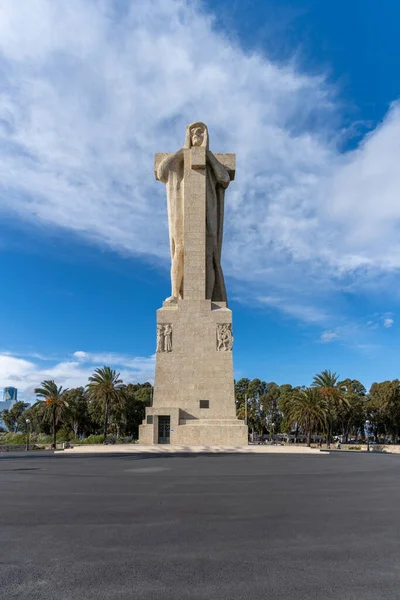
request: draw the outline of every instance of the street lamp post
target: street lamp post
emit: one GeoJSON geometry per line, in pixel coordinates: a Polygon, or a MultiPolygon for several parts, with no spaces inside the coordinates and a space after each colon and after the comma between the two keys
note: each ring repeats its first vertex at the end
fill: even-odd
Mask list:
{"type": "Polygon", "coordinates": [[[275,424],[273,421],[271,424],[272,433],[271,436],[271,442],[273,445],[274,441],[274,430],[275,424]]]}
{"type": "Polygon", "coordinates": [[[369,433],[369,428],[370,422],[368,419],[365,423],[366,427],[367,437],[367,452],[370,452],[370,448],[369,433]]]}
{"type": "Polygon", "coordinates": [[[245,394],[244,403],[244,421],[245,425],[247,428],[247,444],[249,440],[248,428],[248,424],[247,403],[247,393],[245,394]]]}
{"type": "Polygon", "coordinates": [[[30,419],[26,419],[26,451],[30,450],[29,449],[29,431],[30,419]]]}

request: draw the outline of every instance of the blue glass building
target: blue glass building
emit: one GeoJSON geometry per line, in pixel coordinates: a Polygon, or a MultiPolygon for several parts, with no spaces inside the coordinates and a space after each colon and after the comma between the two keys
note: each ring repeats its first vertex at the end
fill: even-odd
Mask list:
{"type": "Polygon", "coordinates": [[[17,400],[17,388],[13,387],[5,387],[3,391],[3,402],[7,402],[11,401],[12,404],[16,402],[17,400]]]}
{"type": "Polygon", "coordinates": [[[9,410],[17,401],[17,388],[13,387],[6,387],[3,391],[3,401],[0,401],[0,428],[6,429],[5,425],[1,418],[1,412],[6,409],[9,410]]]}

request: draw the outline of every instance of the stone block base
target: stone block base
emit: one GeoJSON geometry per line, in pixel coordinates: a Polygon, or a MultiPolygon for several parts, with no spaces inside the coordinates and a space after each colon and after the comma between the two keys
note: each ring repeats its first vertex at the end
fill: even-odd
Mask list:
{"type": "MultiPolygon", "coordinates": [[[[246,446],[248,443],[248,430],[243,421],[236,419],[219,420],[199,419],[191,421],[181,421],[181,424],[174,424],[171,418],[170,440],[170,444],[176,445],[199,446],[197,445],[210,446],[246,446]]],[[[158,421],[157,416],[153,416],[153,424],[143,424],[139,426],[139,444],[158,444],[158,421]]],[[[164,409],[163,416],[168,412],[164,409]]]]}

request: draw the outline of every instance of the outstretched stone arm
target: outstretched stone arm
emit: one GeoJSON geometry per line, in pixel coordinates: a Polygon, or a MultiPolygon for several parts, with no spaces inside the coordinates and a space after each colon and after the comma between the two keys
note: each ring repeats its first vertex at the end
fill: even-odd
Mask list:
{"type": "Polygon", "coordinates": [[[222,187],[227,188],[229,185],[231,179],[228,171],[223,164],[221,164],[215,156],[209,151],[207,153],[207,157],[213,169],[218,182],[222,187]]]}
{"type": "Polygon", "coordinates": [[[157,169],[156,174],[156,178],[161,181],[165,183],[168,181],[168,175],[169,171],[176,168],[176,164],[179,159],[183,156],[183,149],[181,149],[176,152],[167,156],[160,164],[157,169]]]}

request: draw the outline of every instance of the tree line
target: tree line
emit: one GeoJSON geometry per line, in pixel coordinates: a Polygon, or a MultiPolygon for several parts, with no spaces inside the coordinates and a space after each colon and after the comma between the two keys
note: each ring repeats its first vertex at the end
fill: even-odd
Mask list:
{"type": "Polygon", "coordinates": [[[106,366],[96,369],[85,387],[64,389],[51,380],[43,381],[35,391],[38,400],[33,405],[20,401],[16,402],[9,410],[3,410],[1,416],[9,432],[26,432],[28,428],[31,435],[51,435],[55,447],[58,438],[64,441],[75,440],[92,436],[102,436],[101,442],[107,443],[108,438],[132,440],[138,438],[138,428],[145,416],[145,407],[151,405],[153,386],[147,382],[143,384],[124,384],[118,372],[106,366]]]}
{"type": "Polygon", "coordinates": [[[345,443],[352,439],[363,439],[367,436],[375,441],[390,439],[394,444],[398,441],[400,422],[400,380],[373,383],[368,393],[362,383],[355,379],[340,380],[339,376],[328,369],[315,375],[310,387],[300,386],[294,387],[289,384],[279,385],[274,382],[268,383],[259,379],[242,379],[235,383],[237,415],[244,419],[247,409],[247,420],[250,430],[260,436],[267,434],[272,436],[278,433],[292,434],[295,439],[301,435],[305,436],[309,446],[313,437],[324,440],[328,447],[336,436],[345,443]]]}
{"type": "MultiPolygon", "coordinates": [[[[354,439],[365,439],[366,434],[376,441],[391,439],[392,443],[397,443],[400,424],[400,380],[373,383],[368,393],[362,383],[354,379],[341,380],[337,374],[326,370],[314,376],[310,387],[300,386],[243,378],[235,383],[237,416],[242,419],[246,418],[250,433],[261,437],[266,435],[289,434],[296,440],[305,437],[309,446],[313,439],[324,440],[328,446],[337,435],[344,442],[354,439]]],[[[151,383],[137,384],[124,384],[118,372],[106,366],[94,371],[86,386],[64,390],[51,380],[43,381],[35,391],[38,401],[32,405],[19,401],[8,410],[3,410],[1,416],[9,432],[26,432],[28,424],[31,435],[52,435],[53,445],[58,439],[71,440],[88,439],[92,436],[100,436],[105,444],[109,438],[130,441],[138,438],[138,428],[145,416],[145,407],[151,405],[153,390],[151,383]]]]}

